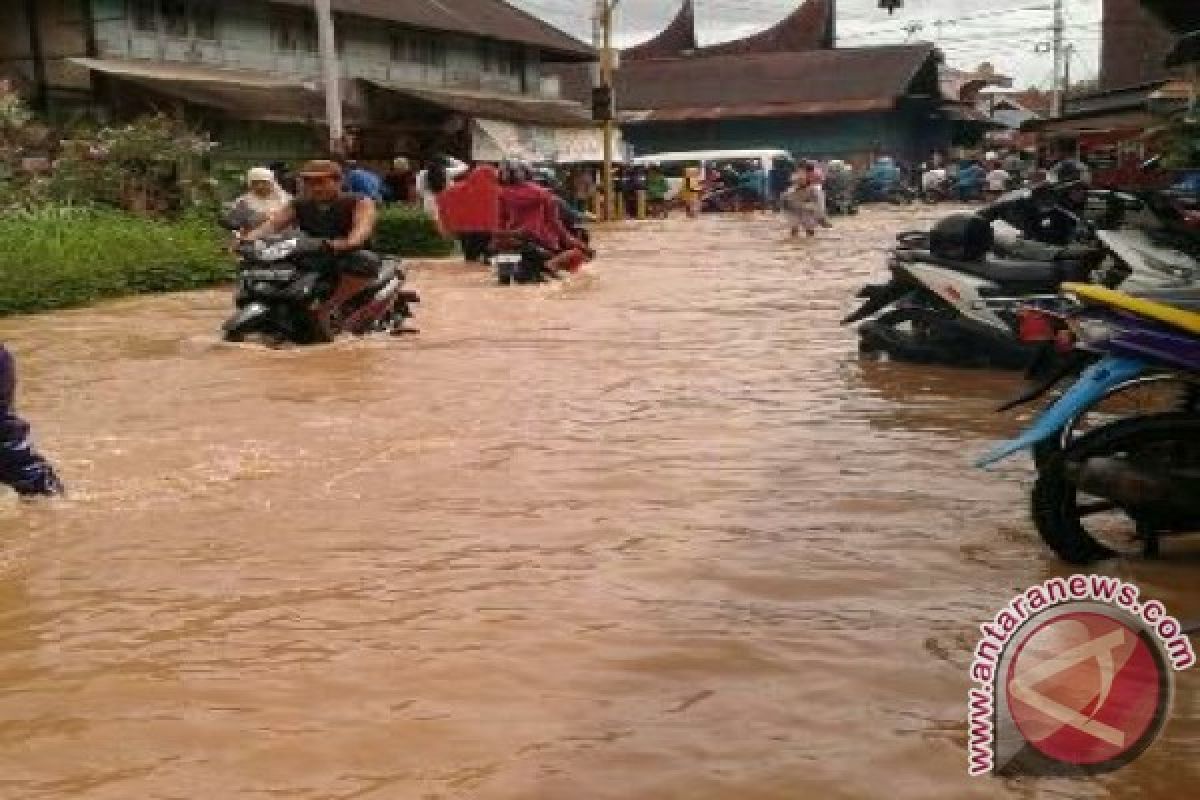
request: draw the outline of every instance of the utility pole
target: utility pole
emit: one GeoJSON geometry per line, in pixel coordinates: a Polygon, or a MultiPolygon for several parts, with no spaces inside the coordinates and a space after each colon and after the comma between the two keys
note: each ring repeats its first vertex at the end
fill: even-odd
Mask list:
{"type": "Polygon", "coordinates": [[[1053,78],[1054,96],[1053,108],[1055,117],[1061,117],[1063,112],[1064,88],[1063,84],[1064,68],[1064,21],[1063,0],[1054,0],[1053,39],[1052,45],[1054,65],[1054,74],[1053,78]]]}
{"type": "Polygon", "coordinates": [[[1063,66],[1063,87],[1064,97],[1070,93],[1072,84],[1071,81],[1071,62],[1075,52],[1076,48],[1073,43],[1069,43],[1064,47],[1063,66]]]}
{"type": "MultiPolygon", "coordinates": [[[[599,28],[601,57],[600,72],[600,86],[607,88],[611,93],[614,89],[615,55],[612,43],[614,20],[614,11],[620,0],[597,0],[596,14],[599,28]]],[[[602,181],[604,189],[605,207],[605,218],[610,221],[616,218],[616,202],[613,170],[614,148],[613,138],[615,126],[613,118],[614,114],[606,114],[603,123],[603,162],[602,181]]]]}
{"type": "Polygon", "coordinates": [[[345,140],[340,75],[340,67],[337,50],[335,29],[330,0],[315,0],[315,8],[317,17],[319,46],[325,90],[326,112],[329,131],[329,149],[332,155],[344,155],[345,140]]]}

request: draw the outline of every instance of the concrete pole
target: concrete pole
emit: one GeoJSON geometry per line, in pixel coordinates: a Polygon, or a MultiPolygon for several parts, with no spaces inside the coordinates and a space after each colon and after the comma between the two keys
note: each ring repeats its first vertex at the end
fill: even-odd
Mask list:
{"type": "Polygon", "coordinates": [[[319,45],[325,93],[327,121],[329,130],[329,145],[330,153],[336,155],[344,155],[344,127],[340,75],[340,67],[337,50],[335,29],[330,0],[314,0],[317,17],[319,45]]]}
{"type": "MultiPolygon", "coordinates": [[[[601,85],[611,88],[614,87],[614,54],[612,40],[614,17],[613,12],[619,0],[599,0],[602,4],[601,13],[602,44],[601,61],[601,85]]],[[[603,143],[603,180],[607,219],[613,221],[616,217],[617,201],[615,195],[615,185],[613,169],[614,151],[614,120],[610,118],[604,120],[603,143]]]]}
{"type": "Polygon", "coordinates": [[[1053,111],[1055,117],[1061,117],[1063,113],[1064,89],[1063,83],[1064,31],[1065,27],[1063,5],[1063,0],[1055,0],[1054,7],[1053,34],[1053,48],[1054,73],[1053,82],[1054,92],[1053,111]]]}

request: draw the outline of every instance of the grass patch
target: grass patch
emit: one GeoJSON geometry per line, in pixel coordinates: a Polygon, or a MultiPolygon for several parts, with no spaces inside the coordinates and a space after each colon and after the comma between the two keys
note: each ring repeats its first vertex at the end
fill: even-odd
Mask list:
{"type": "Polygon", "coordinates": [[[175,220],[150,219],[115,211],[49,207],[42,210],[9,214],[0,219],[0,314],[25,313],[84,305],[101,299],[132,294],[175,291],[204,287],[230,280],[234,271],[234,260],[224,249],[225,239],[208,216],[189,216],[175,220]]]}
{"type": "Polygon", "coordinates": [[[441,257],[451,255],[456,247],[454,241],[443,238],[432,219],[422,209],[396,206],[380,210],[373,245],[379,252],[388,255],[406,257],[441,257]]]}

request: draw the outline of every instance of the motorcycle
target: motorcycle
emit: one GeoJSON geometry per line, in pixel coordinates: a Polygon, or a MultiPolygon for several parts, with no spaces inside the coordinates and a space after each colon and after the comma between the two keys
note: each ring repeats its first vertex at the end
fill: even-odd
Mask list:
{"type": "MultiPolygon", "coordinates": [[[[1158,291],[1142,297],[1088,285],[1068,285],[1063,288],[1073,305],[1064,317],[1074,345],[1089,356],[1080,361],[1073,385],[1018,438],[1002,444],[976,463],[981,467],[992,466],[1024,450],[1052,443],[1052,456],[1041,459],[1032,498],[1034,520],[1041,538],[1063,561],[1083,565],[1120,555],[1158,556],[1162,537],[1200,532],[1200,290],[1158,291]],[[1094,414],[1104,401],[1143,384],[1171,381],[1179,388],[1174,407],[1125,416],[1110,415],[1090,430],[1082,430],[1081,421],[1094,414]]],[[[1024,396],[1020,402],[1031,402],[1054,388],[1055,380],[1024,396]]]]}
{"type": "Polygon", "coordinates": [[[956,366],[1019,369],[1028,364],[1038,348],[1017,339],[1017,312],[1030,304],[1056,304],[1059,286],[1064,282],[1088,280],[1116,284],[1124,278],[1124,267],[1114,261],[1105,262],[1105,251],[1091,247],[1041,248],[1039,260],[996,257],[993,227],[974,215],[953,215],[937,225],[932,234],[902,234],[888,261],[890,280],[886,284],[868,285],[858,293],[865,303],[842,321],[843,326],[859,323],[860,352],[885,355],[909,362],[950,364],[956,366]],[[955,246],[938,244],[941,240],[966,238],[974,240],[967,253],[955,246]]]}
{"type": "Polygon", "coordinates": [[[863,178],[858,184],[855,195],[858,204],[877,203],[889,203],[893,205],[911,205],[917,200],[917,192],[902,183],[895,183],[885,186],[869,178],[863,178]]]}
{"type": "Polygon", "coordinates": [[[933,231],[971,224],[979,241],[968,259],[948,257],[921,234],[903,234],[888,263],[892,278],[887,284],[866,286],[859,294],[866,302],[842,324],[864,322],[860,327],[860,349],[866,353],[881,353],[911,362],[1018,369],[1025,367],[1040,349],[1019,337],[1019,312],[1026,307],[1055,307],[1061,283],[1087,281],[1110,288],[1122,286],[1132,291],[1185,288],[1200,281],[1200,261],[1193,254],[1199,249],[1180,241],[1175,218],[1152,194],[1139,198],[1118,193],[1098,193],[1097,202],[1103,209],[1096,224],[1062,205],[1029,204],[1031,193],[1010,194],[976,216],[980,220],[997,220],[995,227],[968,222],[970,218],[952,214],[933,231]],[[1140,214],[1137,228],[1122,224],[1132,214],[1140,214]]]}
{"type": "Polygon", "coordinates": [[[411,317],[410,304],[421,302],[417,292],[403,289],[405,274],[394,261],[386,260],[373,281],[338,308],[326,308],[339,279],[333,268],[334,257],[328,252],[325,241],[300,234],[275,236],[253,241],[240,241],[235,246],[239,264],[235,294],[236,311],[222,327],[225,341],[238,342],[254,335],[263,336],[276,343],[287,342],[304,345],[330,342],[341,333],[360,335],[384,331],[405,334],[404,321],[411,317]]]}

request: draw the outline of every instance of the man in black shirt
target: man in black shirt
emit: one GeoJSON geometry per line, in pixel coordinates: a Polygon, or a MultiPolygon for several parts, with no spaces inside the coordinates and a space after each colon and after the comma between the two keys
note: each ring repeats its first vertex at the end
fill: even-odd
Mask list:
{"type": "Polygon", "coordinates": [[[322,239],[333,269],[337,271],[339,279],[331,296],[321,309],[325,314],[340,308],[350,299],[368,287],[378,277],[382,264],[380,257],[367,249],[378,221],[375,202],[368,197],[342,191],[343,173],[339,164],[333,161],[318,160],[309,162],[300,170],[301,192],[288,206],[272,215],[263,225],[248,234],[245,238],[252,240],[296,227],[310,237],[322,239]]]}

